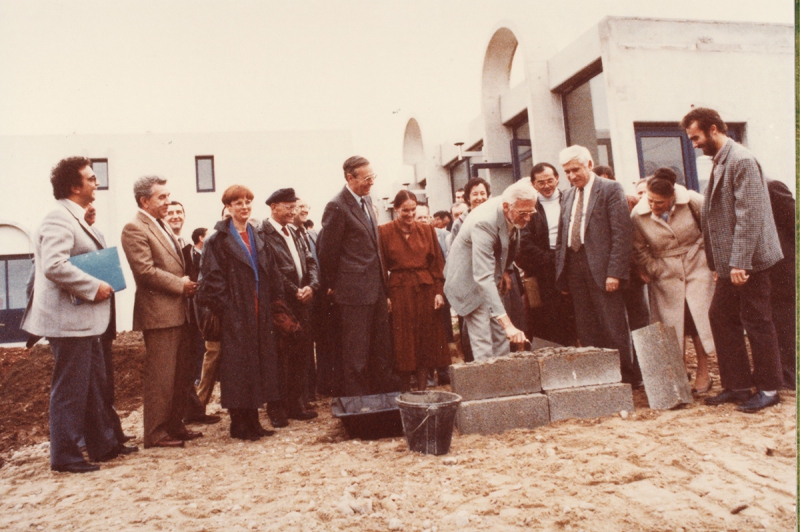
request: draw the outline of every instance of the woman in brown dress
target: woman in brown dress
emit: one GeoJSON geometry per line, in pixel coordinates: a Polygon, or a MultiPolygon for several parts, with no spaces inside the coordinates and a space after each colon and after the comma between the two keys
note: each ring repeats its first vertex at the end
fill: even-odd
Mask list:
{"type": "Polygon", "coordinates": [[[429,368],[450,366],[450,359],[443,319],[437,314],[443,312],[444,301],[443,290],[444,278],[443,274],[444,260],[434,227],[414,221],[417,202],[416,195],[406,190],[400,190],[392,203],[398,218],[379,227],[379,241],[384,267],[388,275],[389,308],[392,316],[393,343],[397,369],[403,378],[403,390],[409,390],[411,373],[416,373],[419,390],[425,390],[429,368]]]}

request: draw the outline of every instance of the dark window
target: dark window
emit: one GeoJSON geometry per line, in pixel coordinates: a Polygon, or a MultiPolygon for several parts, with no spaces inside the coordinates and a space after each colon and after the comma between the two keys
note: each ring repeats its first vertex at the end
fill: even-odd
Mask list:
{"type": "Polygon", "coordinates": [[[96,175],[98,187],[98,190],[108,190],[109,186],[108,163],[108,159],[91,159],[91,166],[96,175]]]}
{"type": "Polygon", "coordinates": [[[449,169],[451,185],[451,198],[452,202],[455,202],[455,191],[464,187],[470,177],[470,165],[469,158],[465,158],[453,164],[449,169]]]}
{"type": "Polygon", "coordinates": [[[27,305],[27,296],[26,292],[27,282],[33,268],[30,254],[0,257],[0,343],[24,341],[28,335],[19,329],[23,313],[27,305]]]}
{"type": "MultiPolygon", "coordinates": [[[[639,164],[639,177],[643,178],[653,174],[655,170],[661,167],[668,167],[675,171],[678,176],[678,183],[696,191],[703,192],[708,182],[712,166],[711,157],[703,155],[702,150],[694,149],[690,140],[678,123],[652,123],[648,124],[634,124],[639,164]]],[[[737,142],[743,141],[744,124],[728,124],[728,135],[737,142]]]]}
{"type": "Polygon", "coordinates": [[[195,156],[196,168],[196,174],[197,192],[215,192],[214,160],[213,156],[195,156]]]}
{"type": "Polygon", "coordinates": [[[526,111],[516,119],[507,124],[512,131],[513,138],[510,143],[511,158],[514,181],[516,181],[523,177],[528,177],[532,168],[532,152],[530,136],[530,128],[526,111]]]}

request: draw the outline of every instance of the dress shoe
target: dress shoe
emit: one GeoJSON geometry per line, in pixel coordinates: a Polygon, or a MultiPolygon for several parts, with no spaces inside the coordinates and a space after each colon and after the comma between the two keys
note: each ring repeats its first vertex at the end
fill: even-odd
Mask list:
{"type": "Polygon", "coordinates": [[[97,460],[99,462],[104,462],[109,461],[121,455],[126,455],[138,452],[138,446],[126,446],[122,444],[119,444],[115,447],[105,455],[97,460]]]}
{"type": "Polygon", "coordinates": [[[91,464],[85,461],[81,461],[68,464],[55,466],[51,466],[51,470],[58,472],[80,473],[84,473],[97,471],[101,468],[95,464],[91,464]]]}
{"type": "Polygon", "coordinates": [[[713,380],[710,376],[708,382],[706,386],[700,389],[694,388],[691,389],[691,393],[694,394],[703,394],[708,393],[711,389],[713,385],[713,380]]]}
{"type": "Polygon", "coordinates": [[[303,404],[303,408],[306,410],[315,411],[317,410],[317,406],[314,403],[310,402],[306,402],[303,404]]]}
{"type": "Polygon", "coordinates": [[[281,416],[276,415],[274,416],[270,415],[269,418],[271,423],[274,428],[281,428],[285,427],[289,425],[288,419],[285,415],[281,416]]]}
{"type": "Polygon", "coordinates": [[[120,444],[124,444],[136,438],[132,435],[123,434],[119,439],[118,437],[118,441],[120,444]]]}
{"type": "Polygon", "coordinates": [[[298,409],[291,411],[287,414],[288,419],[301,420],[308,420],[313,419],[318,417],[318,413],[313,411],[303,410],[298,409]]]}
{"type": "Polygon", "coordinates": [[[145,444],[145,449],[157,447],[172,448],[180,447],[184,447],[184,441],[178,439],[174,439],[167,437],[155,443],[151,444],[145,444]]]}
{"type": "Polygon", "coordinates": [[[741,403],[748,400],[751,396],[750,390],[734,390],[724,389],[721,393],[715,396],[706,398],[705,400],[705,404],[710,405],[720,405],[726,403],[741,403]]]}
{"type": "Polygon", "coordinates": [[[778,404],[780,401],[779,393],[775,393],[771,396],[767,396],[763,391],[759,391],[748,400],[737,407],[737,410],[746,413],[754,413],[770,406],[778,404]]]}
{"type": "Polygon", "coordinates": [[[202,416],[198,416],[190,418],[184,419],[184,423],[189,424],[199,423],[200,424],[213,424],[217,423],[221,421],[221,417],[217,415],[211,415],[203,414],[202,416]]]}
{"type": "Polygon", "coordinates": [[[185,430],[184,432],[180,433],[174,435],[174,438],[178,440],[187,441],[193,440],[199,438],[203,436],[203,433],[198,431],[185,430]]]}

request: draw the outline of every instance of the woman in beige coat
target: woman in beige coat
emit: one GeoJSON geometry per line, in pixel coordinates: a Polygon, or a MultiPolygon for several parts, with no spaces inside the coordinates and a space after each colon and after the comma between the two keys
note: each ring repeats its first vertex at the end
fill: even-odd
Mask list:
{"type": "Polygon", "coordinates": [[[699,393],[707,392],[712,385],[708,370],[708,353],[716,352],[707,315],[714,290],[713,276],[707,265],[700,223],[700,210],[703,200],[702,195],[675,184],[676,176],[672,169],[660,168],[647,182],[646,196],[636,205],[631,214],[634,230],[634,250],[635,258],[649,286],[651,322],[660,322],[675,328],[679,341],[683,347],[685,334],[692,337],[697,355],[697,371],[695,378],[694,390],[699,393]]]}

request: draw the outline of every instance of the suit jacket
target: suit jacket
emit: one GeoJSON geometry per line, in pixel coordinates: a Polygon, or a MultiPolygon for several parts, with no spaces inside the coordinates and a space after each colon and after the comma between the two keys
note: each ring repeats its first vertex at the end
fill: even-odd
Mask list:
{"type": "Polygon", "coordinates": [[[289,223],[287,226],[299,256],[303,276],[299,279],[293,258],[284,236],[279,233],[267,219],[262,222],[258,230],[259,235],[272,252],[283,279],[284,291],[287,301],[295,301],[294,296],[299,289],[310,286],[315,293],[319,291],[320,286],[319,277],[319,269],[303,239],[289,223]]]}
{"type": "Polygon", "coordinates": [[[701,215],[707,260],[710,269],[723,278],[729,278],[731,268],[737,268],[757,272],[768,268],[783,258],[764,176],[758,161],[747,148],[729,139],[716,156],[711,179],[705,191],[705,198],[701,215]]]}
{"type": "Polygon", "coordinates": [[[200,265],[202,253],[196,250],[193,244],[188,244],[181,249],[185,266],[186,274],[189,276],[191,280],[197,282],[200,272],[200,265]]]}
{"type": "MultiPolygon", "coordinates": [[[[183,294],[183,282],[182,278],[185,274],[184,260],[182,255],[163,233],[160,227],[142,212],[138,212],[133,220],[124,226],[121,237],[121,243],[136,282],[136,290],[133,315],[133,330],[144,330],[182,326],[188,319],[186,300],[183,294]]],[[[166,230],[170,231],[169,226],[165,224],[166,230]]]]}
{"type": "MultiPolygon", "coordinates": [[[[592,277],[599,288],[605,290],[607,276],[622,280],[628,280],[632,250],[632,225],[627,201],[623,188],[618,182],[604,179],[594,175],[594,182],[589,196],[585,215],[584,247],[592,277]]],[[[577,194],[577,187],[572,187],[564,193],[556,250],[556,284],[561,291],[567,291],[566,275],[564,276],[571,210],[577,194]]]]}
{"type": "Polygon", "coordinates": [[[444,291],[452,307],[459,315],[466,316],[482,305],[487,305],[491,316],[495,317],[506,313],[497,287],[508,264],[510,242],[508,225],[502,206],[502,197],[496,197],[489,200],[472,211],[466,219],[451,246],[445,268],[445,278],[444,291]]]}
{"type": "MultiPolygon", "coordinates": [[[[537,200],[536,212],[526,226],[520,232],[520,250],[515,262],[527,275],[536,277],[541,296],[546,298],[556,291],[555,280],[555,263],[556,251],[550,249],[549,226],[545,211],[540,201],[537,200]]],[[[564,194],[560,194],[559,199],[563,209],[564,194]]]]}
{"type": "MultiPolygon", "coordinates": [[[[319,265],[322,278],[322,287],[334,289],[334,301],[339,304],[350,305],[371,305],[377,301],[384,282],[378,244],[377,223],[372,223],[365,212],[346,187],[326,205],[322,220],[323,228],[319,235],[318,248],[319,265]]],[[[366,199],[368,208],[372,209],[371,199],[368,195],[366,199]]]]}
{"type": "Polygon", "coordinates": [[[35,267],[33,295],[23,318],[21,328],[32,335],[48,337],[83,337],[103,334],[109,326],[111,302],[107,300],[97,303],[93,300],[100,286],[100,280],[87,274],[70,263],[68,259],[72,256],[94,251],[104,247],[91,228],[84,220],[84,211],[71,201],[63,199],[58,201],[58,207],[46,215],[35,237],[35,267]]]}
{"type": "Polygon", "coordinates": [[[788,187],[782,182],[768,179],[767,184],[773,213],[782,251],[784,258],[776,264],[770,271],[770,275],[772,282],[772,303],[778,302],[788,308],[795,309],[795,278],[796,274],[795,259],[796,255],[795,230],[795,215],[796,203],[788,187]]]}

